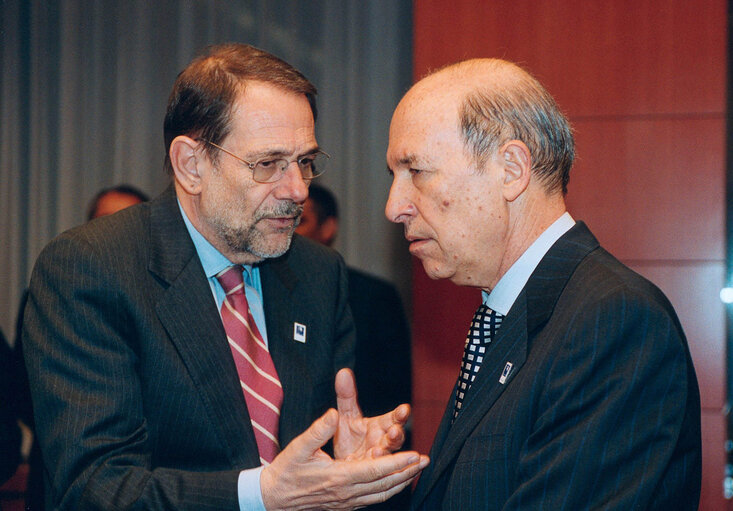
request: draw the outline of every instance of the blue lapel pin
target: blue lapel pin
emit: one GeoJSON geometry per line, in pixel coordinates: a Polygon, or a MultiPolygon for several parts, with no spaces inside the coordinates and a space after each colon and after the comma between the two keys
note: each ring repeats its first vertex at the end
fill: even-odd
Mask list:
{"type": "Polygon", "coordinates": [[[294,322],[294,328],[293,339],[298,342],[302,343],[306,343],[306,326],[300,323],[294,322]]]}
{"type": "Polygon", "coordinates": [[[501,375],[499,379],[499,383],[503,385],[506,381],[510,374],[513,367],[513,365],[511,362],[507,362],[501,375]]]}

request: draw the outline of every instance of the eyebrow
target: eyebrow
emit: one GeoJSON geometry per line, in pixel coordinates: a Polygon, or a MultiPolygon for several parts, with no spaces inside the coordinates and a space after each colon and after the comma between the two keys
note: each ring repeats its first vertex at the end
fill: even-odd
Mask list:
{"type": "Polygon", "coordinates": [[[410,166],[415,163],[415,162],[418,158],[416,157],[418,156],[413,153],[404,156],[397,161],[397,164],[410,166]]]}
{"type": "MultiPolygon", "coordinates": [[[[405,166],[412,167],[418,159],[417,155],[413,153],[409,153],[396,161],[396,166],[399,167],[405,166]]],[[[389,174],[393,174],[393,169],[388,163],[386,169],[389,174]]]]}
{"type": "MultiPolygon", "coordinates": [[[[278,148],[260,152],[254,152],[248,157],[257,160],[265,158],[284,158],[289,157],[294,153],[278,148]]],[[[298,158],[315,153],[322,150],[319,145],[314,147],[303,152],[298,154],[298,158]]]]}

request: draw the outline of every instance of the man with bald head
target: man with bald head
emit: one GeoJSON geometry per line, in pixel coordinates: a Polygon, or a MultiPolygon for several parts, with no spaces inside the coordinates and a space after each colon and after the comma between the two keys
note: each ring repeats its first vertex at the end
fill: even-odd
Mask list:
{"type": "Polygon", "coordinates": [[[420,259],[429,276],[482,290],[483,301],[471,323],[458,379],[429,455],[432,461],[419,480],[413,500],[414,509],[554,509],[697,509],[700,492],[701,455],[699,391],[686,339],[673,308],[661,291],[606,252],[583,222],[577,222],[567,213],[564,199],[575,151],[571,128],[548,92],[522,68],[501,60],[478,59],[451,65],[419,81],[400,102],[392,118],[387,159],[393,179],[385,214],[391,221],[403,224],[411,253],[420,259]]]}

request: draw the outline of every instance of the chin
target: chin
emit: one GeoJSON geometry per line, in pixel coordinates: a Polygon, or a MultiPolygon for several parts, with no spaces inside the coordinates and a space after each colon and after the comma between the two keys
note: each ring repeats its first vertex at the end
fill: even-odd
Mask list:
{"type": "Polygon", "coordinates": [[[428,277],[434,280],[441,280],[450,279],[454,276],[454,272],[450,271],[443,265],[433,260],[427,259],[422,261],[423,266],[424,270],[428,277]]]}
{"type": "Polygon", "coordinates": [[[291,245],[292,235],[291,233],[285,240],[280,240],[274,243],[270,243],[260,246],[254,246],[250,247],[250,252],[256,256],[263,259],[280,257],[288,251],[291,245]]]}

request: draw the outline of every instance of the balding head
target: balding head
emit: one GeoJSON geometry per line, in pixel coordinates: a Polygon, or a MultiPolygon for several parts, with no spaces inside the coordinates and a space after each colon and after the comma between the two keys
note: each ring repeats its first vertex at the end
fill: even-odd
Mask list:
{"type": "Polygon", "coordinates": [[[527,73],[515,65],[499,60],[482,59],[464,62],[442,69],[418,82],[405,96],[398,106],[391,121],[387,162],[393,178],[385,213],[389,220],[403,224],[411,253],[421,259],[427,274],[432,278],[449,279],[455,283],[490,290],[534,240],[565,211],[563,195],[573,157],[573,140],[568,124],[547,92],[527,73]]]}
{"type": "Polygon", "coordinates": [[[482,168],[488,157],[509,140],[519,140],[526,144],[531,154],[533,171],[549,193],[561,192],[566,194],[570,169],[574,159],[574,142],[570,125],[551,96],[537,80],[519,66],[499,59],[472,59],[445,67],[420,80],[406,95],[398,107],[396,114],[402,109],[431,108],[454,117],[466,148],[473,157],[478,168],[482,168]]]}

